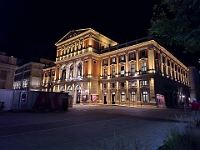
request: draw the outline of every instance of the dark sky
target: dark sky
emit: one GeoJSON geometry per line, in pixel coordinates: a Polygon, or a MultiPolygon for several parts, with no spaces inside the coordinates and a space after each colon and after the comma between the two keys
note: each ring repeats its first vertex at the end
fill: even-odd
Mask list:
{"type": "Polygon", "coordinates": [[[153,7],[159,0],[122,0],[124,1],[116,0],[66,0],[61,1],[57,0],[52,2],[48,1],[26,0],[0,0],[0,51],[4,51],[9,55],[19,58],[26,59],[37,56],[55,59],[56,51],[55,43],[69,31],[78,29],[91,27],[97,31],[120,43],[133,40],[147,36],[147,29],[150,28],[150,19],[152,15],[153,7]]]}

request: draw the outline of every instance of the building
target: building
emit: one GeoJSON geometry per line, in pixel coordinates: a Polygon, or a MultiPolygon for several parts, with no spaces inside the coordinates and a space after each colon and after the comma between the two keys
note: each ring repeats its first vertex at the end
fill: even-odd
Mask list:
{"type": "Polygon", "coordinates": [[[46,66],[50,66],[55,63],[54,62],[50,60],[42,58],[31,58],[30,60],[22,62],[16,70],[15,73],[13,85],[13,89],[25,90],[38,91],[42,91],[42,84],[43,72],[43,68],[48,67],[46,66]]]}
{"type": "Polygon", "coordinates": [[[189,76],[190,90],[190,96],[191,98],[195,98],[199,99],[200,98],[198,94],[199,92],[198,93],[198,88],[200,84],[198,69],[196,67],[192,66],[188,67],[189,69],[189,76]]]}
{"type": "Polygon", "coordinates": [[[17,68],[16,62],[17,64],[17,58],[15,58],[12,56],[6,56],[6,53],[4,52],[0,52],[0,89],[12,89],[13,82],[15,69],[17,68]]]}
{"type": "Polygon", "coordinates": [[[179,102],[184,101],[187,103],[187,99],[189,96],[189,89],[188,68],[169,52],[155,41],[149,38],[144,38],[122,44],[116,42],[96,31],[90,28],[85,29],[75,30],[69,32],[56,43],[57,51],[55,66],[44,69],[43,86],[47,87],[43,91],[67,92],[73,96],[73,103],[91,103],[112,104],[133,106],[134,105],[155,105],[156,101],[165,104],[169,107],[175,107],[179,106],[179,102]]]}

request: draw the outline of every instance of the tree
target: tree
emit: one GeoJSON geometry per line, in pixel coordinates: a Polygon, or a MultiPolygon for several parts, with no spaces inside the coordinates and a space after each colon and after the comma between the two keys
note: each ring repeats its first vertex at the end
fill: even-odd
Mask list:
{"type": "Polygon", "coordinates": [[[151,27],[148,31],[149,35],[153,36],[156,40],[162,44],[173,45],[183,46],[184,48],[184,52],[189,52],[194,53],[198,51],[200,51],[200,0],[162,0],[160,3],[155,5],[153,9],[153,15],[151,19],[151,27]]]}

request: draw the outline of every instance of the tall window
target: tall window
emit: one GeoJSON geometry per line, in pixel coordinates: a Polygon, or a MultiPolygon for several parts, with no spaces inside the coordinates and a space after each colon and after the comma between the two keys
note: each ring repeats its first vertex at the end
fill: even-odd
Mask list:
{"type": "Polygon", "coordinates": [[[135,65],[133,64],[131,64],[130,72],[133,73],[135,73],[135,65]]]}
{"type": "Polygon", "coordinates": [[[158,72],[159,70],[159,64],[157,59],[155,62],[155,71],[158,72]]]}
{"type": "Polygon", "coordinates": [[[136,87],[137,85],[137,81],[133,81],[131,82],[130,83],[131,88],[132,87],[136,87]]]}
{"type": "Polygon", "coordinates": [[[73,78],[73,65],[70,66],[69,77],[70,79],[73,78]]]}
{"type": "Polygon", "coordinates": [[[115,83],[112,83],[112,88],[115,88],[115,83]]]}
{"type": "Polygon", "coordinates": [[[107,70],[108,69],[104,68],[104,77],[108,76],[107,75],[107,70]]]}
{"type": "Polygon", "coordinates": [[[125,100],[125,92],[122,92],[121,95],[121,101],[124,102],[125,100]]]}
{"type": "Polygon", "coordinates": [[[140,85],[143,86],[149,85],[149,82],[146,80],[142,80],[141,82],[140,80],[140,85]]]}
{"type": "Polygon", "coordinates": [[[148,92],[146,91],[142,91],[142,94],[143,102],[148,102],[148,92]]]}
{"type": "Polygon", "coordinates": [[[146,51],[144,50],[143,49],[140,53],[141,58],[142,57],[146,57],[146,51]]]}
{"type": "Polygon", "coordinates": [[[121,75],[125,75],[123,74],[125,73],[124,66],[121,66],[121,75]]]}
{"type": "Polygon", "coordinates": [[[112,63],[116,63],[116,58],[114,58],[116,57],[112,58],[112,63]]]}
{"type": "Polygon", "coordinates": [[[135,54],[134,53],[130,53],[129,58],[130,56],[130,60],[136,59],[135,58],[135,54]]]}
{"type": "Polygon", "coordinates": [[[136,92],[134,91],[135,92],[131,92],[131,100],[132,102],[136,101],[136,92]]]}
{"type": "Polygon", "coordinates": [[[66,69],[67,68],[63,67],[62,72],[62,79],[65,79],[66,77],[66,69]]]}
{"type": "Polygon", "coordinates": [[[115,67],[112,67],[112,76],[115,76],[115,67]]]}
{"type": "Polygon", "coordinates": [[[120,61],[125,61],[124,55],[121,55],[120,57],[120,61]]]}
{"type": "Polygon", "coordinates": [[[103,60],[103,65],[108,65],[108,61],[107,60],[103,60]]]}
{"type": "Polygon", "coordinates": [[[121,88],[124,88],[125,86],[124,82],[121,82],[121,88]]]}
{"type": "Polygon", "coordinates": [[[82,63],[79,63],[77,67],[77,76],[82,76],[82,63]]]}
{"type": "Polygon", "coordinates": [[[147,71],[147,65],[145,61],[142,61],[142,71],[147,71]]]}

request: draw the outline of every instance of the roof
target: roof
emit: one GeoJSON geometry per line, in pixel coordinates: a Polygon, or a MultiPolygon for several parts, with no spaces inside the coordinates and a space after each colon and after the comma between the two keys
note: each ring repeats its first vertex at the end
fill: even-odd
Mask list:
{"type": "Polygon", "coordinates": [[[55,43],[58,44],[71,38],[80,34],[89,30],[91,30],[91,28],[88,28],[84,29],[74,30],[70,31],[57,42],[55,43]]]}

